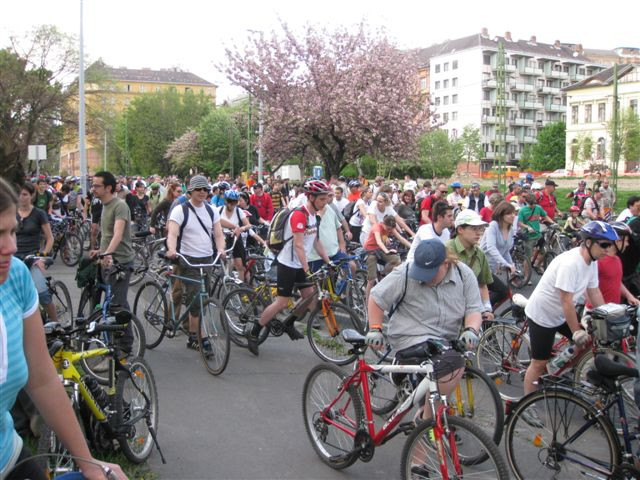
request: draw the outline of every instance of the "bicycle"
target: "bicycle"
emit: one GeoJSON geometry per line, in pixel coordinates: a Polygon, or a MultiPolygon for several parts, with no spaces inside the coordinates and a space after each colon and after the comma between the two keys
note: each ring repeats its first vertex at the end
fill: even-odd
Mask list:
{"type": "Polygon", "coordinates": [[[451,348],[462,350],[457,341],[450,347],[431,341],[414,349],[414,365],[368,365],[363,357],[367,348],[364,335],[349,329],[341,332],[345,342],[351,345],[353,354],[358,358],[353,373],[348,374],[335,365],[323,364],[315,366],[307,376],[303,390],[303,418],[308,437],[321,460],[333,469],[344,469],[358,460],[369,461],[374,457],[375,449],[401,433],[408,435],[402,452],[400,477],[404,479],[427,478],[464,478],[465,473],[475,478],[508,479],[507,466],[496,445],[477,425],[466,419],[449,415],[447,397],[439,394],[432,357],[451,348]],[[376,432],[371,406],[369,376],[373,371],[382,374],[419,374],[424,376],[417,386],[376,432]],[[429,399],[424,408],[431,408],[432,420],[399,423],[414,406],[418,407],[427,394],[429,399]]]}
{"type": "MultiPolygon", "coordinates": [[[[56,311],[56,320],[65,326],[73,323],[73,307],[69,291],[66,285],[61,280],[53,280],[52,275],[46,275],[45,278],[47,287],[56,311]]],[[[55,262],[51,257],[45,257],[34,255],[29,255],[22,260],[29,269],[37,260],[43,260],[45,270],[55,262]]],[[[43,323],[55,319],[50,319],[46,309],[40,304],[40,311],[43,323]]]]}
{"type": "Polygon", "coordinates": [[[557,382],[556,378],[545,376],[540,379],[541,389],[526,396],[514,407],[507,424],[505,443],[508,463],[517,479],[542,478],[591,478],[636,479],[640,477],[640,470],[635,467],[631,441],[639,436],[637,423],[634,434],[630,434],[620,379],[638,377],[638,370],[615,361],[603,355],[596,355],[593,367],[587,375],[592,386],[576,385],[569,386],[557,382]],[[522,416],[535,407],[541,426],[531,426],[522,416]],[[617,414],[620,421],[621,433],[617,432],[611,420],[617,414]]]}
{"type": "Polygon", "coordinates": [[[518,274],[519,275],[510,275],[508,278],[508,282],[511,287],[515,289],[520,289],[528,285],[532,274],[532,267],[531,260],[528,256],[526,250],[526,241],[528,237],[526,232],[522,231],[517,231],[514,237],[514,244],[510,253],[518,274]]]}
{"type": "MultiPolygon", "coordinates": [[[[351,363],[357,357],[349,352],[349,347],[340,336],[340,332],[348,327],[364,332],[366,327],[352,310],[340,301],[340,296],[336,294],[328,267],[323,267],[309,276],[309,283],[295,285],[298,289],[310,286],[314,286],[314,292],[307,297],[298,299],[291,307],[291,311],[284,320],[272,319],[267,326],[261,328],[258,338],[258,344],[262,344],[270,334],[279,338],[284,332],[284,325],[294,319],[299,322],[303,322],[304,318],[308,317],[306,331],[308,340],[312,349],[322,360],[340,365],[351,363]],[[309,308],[316,299],[317,303],[311,314],[307,312],[309,308]]],[[[239,287],[228,294],[221,303],[221,317],[235,343],[243,347],[248,346],[245,334],[246,329],[251,328],[252,323],[258,322],[260,315],[271,299],[271,288],[267,283],[255,290],[247,287],[239,287]]]]}
{"type": "MultiPolygon", "coordinates": [[[[199,305],[198,345],[202,360],[208,372],[213,375],[219,375],[224,371],[228,363],[230,350],[230,342],[227,326],[220,315],[215,312],[217,305],[206,288],[204,268],[212,267],[218,263],[219,254],[211,264],[192,264],[182,255],[178,253],[180,260],[190,267],[199,269],[200,279],[195,279],[171,273],[171,267],[167,265],[159,273],[163,281],[162,285],[154,280],[146,281],[136,293],[133,310],[135,316],[139,313],[144,322],[147,341],[146,346],[151,349],[156,348],[162,341],[165,336],[172,338],[179,332],[189,333],[183,326],[184,322],[188,321],[189,309],[195,304],[199,305]],[[200,291],[185,308],[180,317],[176,318],[174,301],[167,301],[167,297],[171,298],[172,286],[172,280],[177,280],[183,282],[200,286],[200,291]]],[[[160,251],[161,258],[168,258],[160,251]]]]}
{"type": "Polygon", "coordinates": [[[57,258],[58,252],[64,264],[71,267],[76,265],[80,260],[82,256],[83,246],[83,240],[77,234],[69,232],[70,221],[70,217],[61,217],[50,216],[50,221],[54,239],[51,255],[53,259],[57,258]]]}
{"type": "MultiPolygon", "coordinates": [[[[70,400],[92,447],[99,452],[113,451],[115,441],[125,456],[134,463],[141,463],[147,459],[155,445],[164,463],[165,461],[157,441],[156,433],[158,422],[158,400],[155,380],[150,368],[142,358],[135,357],[123,362],[122,353],[116,342],[108,343],[104,347],[77,352],[73,347],[76,335],[98,336],[107,332],[110,338],[118,334],[124,334],[132,313],[123,310],[118,313],[115,324],[103,325],[96,322],[84,322],[75,328],[70,327],[64,328],[57,322],[48,323],[44,328],[53,362],[70,394],[70,400]],[[107,358],[109,375],[107,387],[103,388],[88,374],[82,375],[75,365],[91,358],[107,358]]],[[[58,453],[63,455],[55,463],[44,465],[54,474],[67,472],[73,464],[54,432],[47,425],[41,434],[38,446],[38,454],[58,453]]]]}
{"type": "Polygon", "coordinates": [[[155,271],[160,266],[153,260],[158,259],[157,254],[164,246],[164,238],[157,238],[149,231],[142,231],[135,233],[132,237],[134,256],[132,270],[129,282],[129,286],[134,286],[144,279],[149,270],[155,271]]]}

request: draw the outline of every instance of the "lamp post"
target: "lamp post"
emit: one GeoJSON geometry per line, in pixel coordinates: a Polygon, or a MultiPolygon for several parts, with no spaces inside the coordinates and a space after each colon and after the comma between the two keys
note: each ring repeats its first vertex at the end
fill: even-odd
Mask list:
{"type": "Polygon", "coordinates": [[[83,0],[80,0],[80,24],[79,47],[79,133],[78,131],[79,141],[80,169],[80,174],[81,178],[80,183],[82,187],[82,196],[85,197],[87,190],[87,167],[86,160],[85,137],[85,100],[84,96],[85,92],[84,79],[84,60],[83,37],[83,0]]]}

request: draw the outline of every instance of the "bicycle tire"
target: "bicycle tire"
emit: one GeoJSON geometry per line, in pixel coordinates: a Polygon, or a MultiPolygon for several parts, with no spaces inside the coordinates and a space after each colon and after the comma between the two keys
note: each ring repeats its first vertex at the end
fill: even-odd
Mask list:
{"type": "Polygon", "coordinates": [[[354,361],[357,356],[353,353],[348,352],[353,348],[349,343],[345,342],[341,335],[341,331],[348,329],[354,329],[364,334],[359,320],[355,313],[347,306],[339,302],[334,302],[329,305],[328,317],[324,314],[321,302],[308,317],[307,330],[307,337],[314,352],[324,361],[339,365],[345,365],[354,361]],[[331,332],[336,326],[337,330],[331,332]],[[331,322],[332,326],[328,327],[331,322]]]}
{"type": "MultiPolygon", "coordinates": [[[[594,354],[592,350],[586,350],[581,356],[574,368],[574,375],[573,380],[575,384],[580,385],[582,381],[587,381],[587,372],[594,368],[594,354]]],[[[634,368],[637,368],[635,359],[628,354],[608,347],[599,347],[597,353],[598,354],[602,354],[613,360],[622,362],[626,366],[634,368]]]]}
{"type": "Polygon", "coordinates": [[[498,390],[502,399],[506,401],[517,401],[523,396],[524,376],[530,362],[530,343],[527,334],[519,336],[521,343],[516,352],[517,356],[512,355],[513,340],[520,335],[521,329],[515,326],[506,324],[496,324],[485,331],[479,341],[475,356],[477,368],[483,372],[492,379],[498,390]]]}
{"type": "Polygon", "coordinates": [[[227,324],[224,318],[220,313],[215,311],[217,306],[212,299],[208,298],[203,301],[203,311],[199,319],[199,330],[198,340],[199,350],[205,367],[210,374],[214,375],[218,375],[224,372],[229,360],[230,350],[230,337],[227,324]],[[208,349],[204,342],[204,338],[208,339],[208,349]]]}
{"type": "Polygon", "coordinates": [[[620,450],[614,428],[606,416],[598,414],[597,410],[587,401],[563,388],[547,388],[531,393],[520,400],[512,410],[505,430],[505,445],[507,460],[515,477],[519,479],[544,478],[572,479],[577,478],[588,478],[585,472],[585,459],[575,466],[576,469],[561,476],[563,466],[571,467],[567,460],[571,454],[586,458],[595,450],[604,457],[591,462],[598,462],[602,466],[609,465],[613,468],[620,463],[620,450]],[[576,431],[585,425],[587,419],[595,419],[596,424],[574,438],[577,443],[573,449],[563,444],[561,454],[556,455],[552,446],[563,443],[557,439],[560,433],[567,438],[575,435],[576,431]],[[522,415],[535,405],[542,426],[531,426],[522,415]],[[574,416],[577,421],[576,430],[570,431],[574,416]],[[563,432],[551,431],[557,427],[563,432]],[[552,406],[546,406],[553,401],[552,406]],[[543,403],[545,408],[539,408],[543,403]]]}
{"type": "Polygon", "coordinates": [[[78,264],[82,256],[82,241],[77,234],[71,233],[66,233],[62,241],[63,242],[60,248],[60,252],[63,263],[67,266],[71,267],[78,264]]]}
{"type": "Polygon", "coordinates": [[[138,290],[135,297],[133,307],[133,314],[139,319],[143,319],[143,326],[145,333],[145,344],[146,348],[152,349],[158,346],[162,341],[167,331],[167,325],[169,325],[169,320],[170,312],[165,290],[162,286],[153,280],[150,280],[143,283],[138,290]]]}
{"type": "MultiPolygon", "coordinates": [[[[228,294],[221,302],[220,313],[227,325],[230,339],[237,345],[244,348],[248,347],[247,339],[245,335],[245,328],[249,328],[247,324],[258,320],[262,312],[267,305],[263,298],[256,293],[253,289],[246,287],[239,287],[228,294]]],[[[257,343],[261,344],[266,340],[269,334],[269,327],[263,327],[260,332],[257,343]]]]}
{"type": "Polygon", "coordinates": [[[543,261],[543,269],[546,271],[549,266],[553,260],[557,255],[557,253],[551,250],[544,252],[543,261]]]}
{"type": "Polygon", "coordinates": [[[509,285],[515,289],[520,289],[526,287],[530,280],[532,273],[532,267],[530,259],[523,253],[518,252],[511,255],[512,256],[516,270],[520,272],[522,276],[509,276],[509,285]]]}
{"type": "Polygon", "coordinates": [[[129,286],[134,286],[143,280],[148,270],[148,260],[145,254],[145,249],[143,245],[141,247],[134,249],[134,257],[133,262],[132,269],[129,281],[129,286]]]}
{"type": "Polygon", "coordinates": [[[346,300],[346,304],[355,312],[360,321],[361,327],[360,331],[365,331],[368,327],[368,308],[365,293],[366,290],[358,287],[355,280],[351,280],[347,285],[344,296],[346,300]]]}
{"type": "Polygon", "coordinates": [[[50,285],[50,291],[53,302],[56,308],[57,321],[66,327],[72,325],[73,321],[73,308],[70,294],[66,285],[61,280],[55,280],[50,285]]]}
{"type": "MultiPolygon", "coordinates": [[[[157,433],[158,421],[158,397],[155,379],[149,366],[143,358],[136,357],[129,361],[127,367],[131,370],[132,375],[123,371],[119,372],[116,382],[116,395],[115,399],[116,415],[116,423],[120,427],[131,421],[132,415],[138,416],[146,403],[145,399],[133,384],[134,380],[139,388],[145,392],[150,402],[148,406],[151,426],[157,433]]],[[[117,439],[126,458],[132,462],[138,464],[144,462],[152,452],[154,444],[146,418],[142,417],[137,420],[123,436],[117,439]]]]}
{"type": "Polygon", "coordinates": [[[321,412],[336,400],[330,414],[335,422],[342,421],[344,426],[351,429],[355,432],[362,424],[364,416],[364,409],[360,395],[356,387],[352,385],[337,398],[343,381],[348,375],[338,366],[331,364],[320,364],[311,369],[305,380],[302,396],[302,410],[305,429],[314,450],[322,462],[334,469],[338,470],[346,468],[353,464],[358,458],[358,452],[354,450],[354,438],[336,427],[324,421],[320,417],[321,412]]]}
{"type": "MultiPolygon", "coordinates": [[[[108,366],[104,356],[99,356],[80,360],[81,364],[85,372],[95,378],[100,384],[105,385],[109,384],[108,371],[108,366]]],[[[132,314],[130,322],[132,328],[133,342],[130,354],[130,358],[142,357],[145,352],[146,341],[142,324],[136,316],[132,314]]],[[[80,350],[83,351],[101,347],[110,344],[114,342],[113,336],[107,332],[103,332],[101,338],[83,338],[80,343],[80,350]]],[[[102,311],[98,310],[92,314],[88,320],[89,323],[93,321],[102,322],[102,311]]]]}
{"type": "Polygon", "coordinates": [[[93,311],[93,306],[91,305],[92,299],[92,287],[84,287],[82,290],[79,302],[77,314],[77,318],[88,319],[93,311]]]}
{"type": "Polygon", "coordinates": [[[492,479],[506,480],[510,478],[507,464],[496,444],[491,439],[483,430],[469,420],[455,416],[447,416],[446,421],[448,427],[451,431],[447,440],[446,435],[442,439],[444,448],[438,449],[432,437],[432,431],[436,424],[433,420],[421,421],[411,433],[406,441],[402,452],[400,477],[405,480],[414,480],[420,478],[443,478],[440,468],[440,462],[445,462],[451,474],[449,478],[464,478],[464,470],[475,479],[492,479]],[[479,463],[468,462],[467,458],[480,456],[483,451],[486,458],[485,462],[479,463]],[[481,453],[473,451],[465,455],[472,443],[481,453]],[[455,472],[455,465],[459,461],[461,471],[455,472]],[[445,453],[448,459],[440,459],[440,453],[445,453]],[[455,448],[451,446],[450,439],[454,439],[455,448]],[[489,463],[493,463],[493,468],[488,468],[489,463]],[[419,467],[423,472],[416,471],[419,467]]]}

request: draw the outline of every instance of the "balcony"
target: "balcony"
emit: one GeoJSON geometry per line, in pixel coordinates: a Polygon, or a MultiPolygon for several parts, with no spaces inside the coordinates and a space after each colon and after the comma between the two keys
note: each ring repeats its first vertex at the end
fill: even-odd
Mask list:
{"type": "Polygon", "coordinates": [[[552,78],[563,79],[567,79],[570,77],[569,76],[568,72],[560,71],[556,70],[552,70],[547,76],[552,78]]]}
{"type": "Polygon", "coordinates": [[[482,123],[493,124],[495,124],[497,121],[497,117],[495,116],[487,115],[483,115],[482,118],[482,123]]]}
{"type": "Polygon", "coordinates": [[[561,89],[556,87],[552,87],[544,86],[542,87],[538,87],[538,92],[542,94],[560,95],[561,93],[561,89]]]}
{"type": "Polygon", "coordinates": [[[497,81],[494,79],[484,79],[482,83],[482,87],[486,89],[495,88],[497,87],[497,81]]]}
{"type": "MultiPolygon", "coordinates": [[[[505,68],[505,72],[514,73],[517,71],[517,67],[514,65],[508,64],[504,66],[505,68]]],[[[492,65],[492,69],[493,71],[497,71],[498,68],[497,63],[496,65],[492,65]]]]}
{"type": "Polygon", "coordinates": [[[485,158],[490,159],[495,159],[495,152],[485,152],[485,158]]]}
{"type": "Polygon", "coordinates": [[[571,75],[570,76],[570,80],[574,82],[576,82],[584,80],[586,77],[586,75],[582,74],[573,74],[571,75]]]}
{"type": "Polygon", "coordinates": [[[524,101],[526,102],[518,102],[518,105],[520,109],[525,109],[523,110],[532,109],[541,109],[543,108],[543,104],[538,102],[528,101],[524,101]]]}
{"type": "Polygon", "coordinates": [[[515,142],[515,135],[509,134],[507,134],[506,137],[505,141],[508,143],[511,143],[515,142]]]}
{"type": "Polygon", "coordinates": [[[521,70],[521,75],[543,75],[543,70],[538,68],[532,67],[526,67],[521,70]]]}
{"type": "MultiPolygon", "coordinates": [[[[506,100],[505,101],[505,107],[508,108],[513,108],[516,106],[516,102],[513,100],[508,99],[506,100]]],[[[496,106],[497,104],[497,100],[491,100],[491,104],[492,106],[496,106]]]]}
{"type": "Polygon", "coordinates": [[[521,118],[514,118],[512,119],[511,120],[511,124],[517,126],[532,126],[534,125],[534,121],[533,119],[521,118]]]}
{"type": "Polygon", "coordinates": [[[523,83],[513,83],[511,86],[512,90],[528,92],[533,92],[535,87],[534,86],[534,85],[523,83]]]}
{"type": "Polygon", "coordinates": [[[548,110],[554,112],[566,113],[566,106],[564,105],[552,104],[545,107],[548,110]]]}
{"type": "Polygon", "coordinates": [[[522,139],[523,142],[526,143],[535,143],[536,140],[535,137],[531,136],[524,136],[522,139]]]}

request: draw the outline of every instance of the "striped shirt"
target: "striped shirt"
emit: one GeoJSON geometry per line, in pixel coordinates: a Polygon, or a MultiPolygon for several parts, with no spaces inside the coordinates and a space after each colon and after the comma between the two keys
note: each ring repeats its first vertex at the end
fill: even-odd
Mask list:
{"type": "Polygon", "coordinates": [[[34,313],[38,307],[38,296],[29,271],[19,259],[13,257],[7,280],[0,287],[0,471],[2,471],[14,454],[16,433],[10,411],[16,399],[18,393],[26,383],[28,378],[28,371],[27,364],[23,349],[23,319],[34,313]]]}

